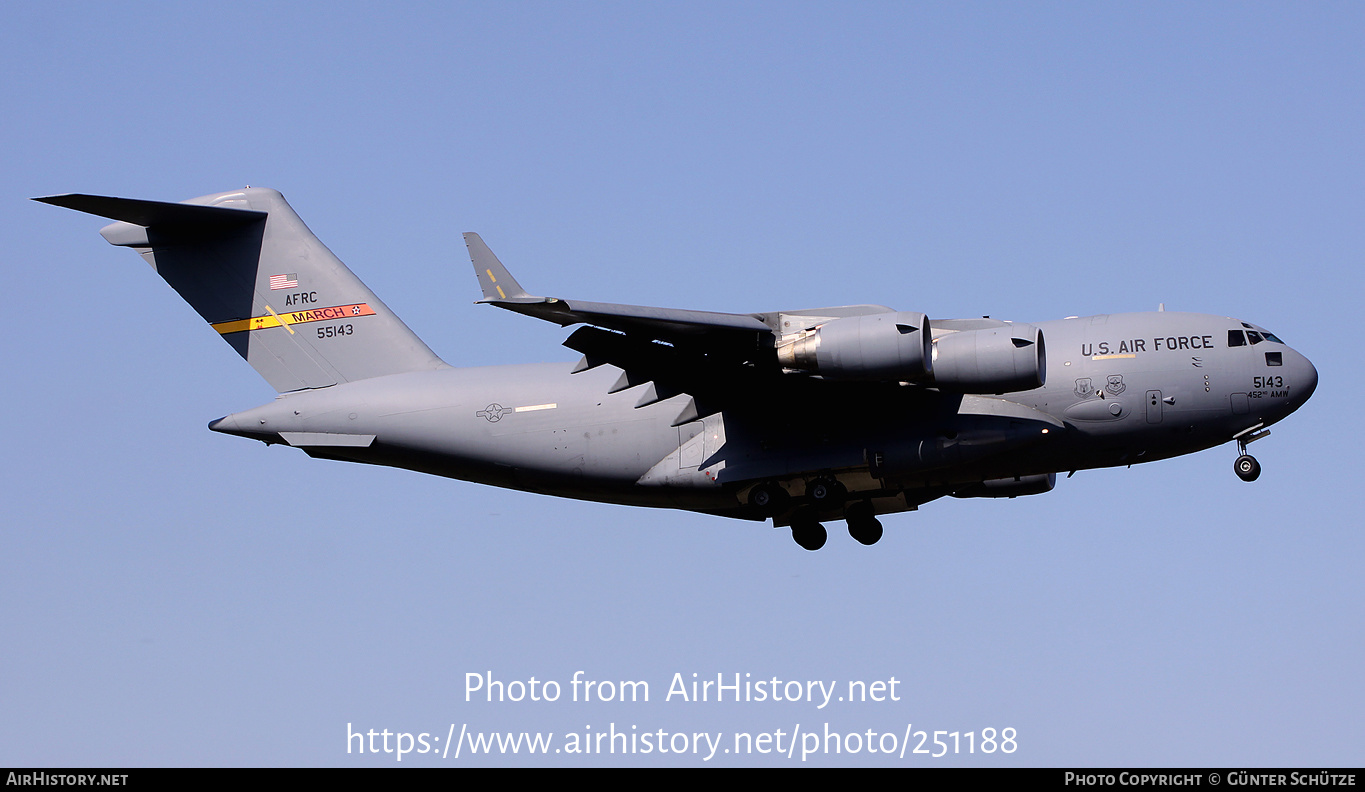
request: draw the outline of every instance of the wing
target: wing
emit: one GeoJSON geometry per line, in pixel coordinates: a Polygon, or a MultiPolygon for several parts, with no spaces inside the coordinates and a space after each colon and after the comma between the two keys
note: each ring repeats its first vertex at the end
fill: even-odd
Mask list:
{"type": "Polygon", "coordinates": [[[739,314],[593,302],[553,297],[534,296],[526,292],[477,234],[470,232],[463,235],[484,297],[478,303],[485,303],[566,326],[585,324],[625,333],[633,337],[678,344],[711,347],[714,352],[741,350],[771,349],[782,334],[783,320],[792,328],[791,318],[800,317],[797,330],[837,317],[888,312],[893,310],[884,306],[868,305],[766,313],[739,314]]]}
{"type": "Polygon", "coordinates": [[[551,297],[532,296],[524,290],[476,233],[465,233],[464,236],[484,298],[478,301],[566,326],[577,324],[588,324],[628,333],[641,333],[657,339],[695,339],[710,336],[750,345],[759,337],[772,335],[772,328],[753,315],[735,314],[592,302],[551,297]]]}
{"type": "Polygon", "coordinates": [[[463,234],[484,297],[477,301],[565,326],[583,324],[563,344],[583,354],[575,373],[607,364],[623,369],[611,392],[642,386],[639,408],[680,395],[690,396],[674,423],[687,423],[753,396],[770,393],[779,385],[789,396],[809,388],[826,388],[819,380],[785,374],[774,351],[783,340],[835,318],[891,312],[886,306],[865,305],[747,314],[739,314],[606,303],[533,295],[526,291],[476,233],[463,234]]]}
{"type": "MultiPolygon", "coordinates": [[[[657,405],[670,411],[672,425],[681,427],[723,412],[727,420],[723,481],[736,482],[784,476],[799,454],[813,455],[800,464],[849,470],[868,465],[866,447],[812,447],[805,443],[814,426],[834,427],[851,436],[880,437],[889,427],[866,423],[888,414],[906,415],[907,423],[894,429],[934,444],[937,421],[962,421],[994,431],[1016,430],[1021,421],[1038,430],[1062,426],[1028,407],[962,394],[993,393],[1041,385],[1042,345],[1038,328],[988,319],[950,320],[931,328],[927,316],[872,304],[750,314],[735,314],[590,302],[532,295],[506,269],[476,233],[464,234],[485,303],[566,326],[581,324],[563,343],[583,355],[573,370],[574,375],[607,364],[621,371],[607,392],[631,391],[637,409],[657,405]],[[931,349],[948,376],[943,378],[930,364],[931,349]]],[[[670,472],[659,480],[672,480],[681,464],[660,460],[670,472]]]]}

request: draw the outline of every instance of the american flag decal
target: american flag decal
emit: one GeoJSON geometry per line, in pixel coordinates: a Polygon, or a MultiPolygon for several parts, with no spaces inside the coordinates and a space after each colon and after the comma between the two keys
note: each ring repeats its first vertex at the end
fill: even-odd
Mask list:
{"type": "Polygon", "coordinates": [[[298,288],[297,273],[289,273],[269,276],[270,290],[298,288]]]}

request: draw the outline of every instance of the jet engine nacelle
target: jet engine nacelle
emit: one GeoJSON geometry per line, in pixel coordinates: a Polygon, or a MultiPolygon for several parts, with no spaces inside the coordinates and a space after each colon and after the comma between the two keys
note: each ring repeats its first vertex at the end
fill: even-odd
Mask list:
{"type": "Polygon", "coordinates": [[[986,480],[951,493],[956,498],[1010,498],[1049,492],[1055,487],[1056,473],[1043,474],[986,480]]]}
{"type": "Polygon", "coordinates": [[[913,312],[890,312],[841,318],[827,322],[804,336],[777,349],[779,361],[786,368],[813,372],[832,379],[848,379],[914,381],[927,379],[932,373],[931,352],[931,335],[928,316],[913,312]]]}
{"type": "Polygon", "coordinates": [[[1010,324],[1000,327],[949,333],[934,340],[931,364],[934,384],[942,390],[965,393],[988,394],[1022,391],[1042,387],[1045,380],[1046,364],[1044,339],[1041,329],[1028,324],[1010,324]]]}

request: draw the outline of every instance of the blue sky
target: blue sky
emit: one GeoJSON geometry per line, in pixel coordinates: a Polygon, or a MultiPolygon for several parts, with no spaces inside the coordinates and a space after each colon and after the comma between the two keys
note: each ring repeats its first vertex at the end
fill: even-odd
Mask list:
{"type": "MultiPolygon", "coordinates": [[[[245,4],[9,4],[0,16],[6,310],[0,316],[8,461],[0,481],[0,765],[397,765],[394,755],[346,754],[346,727],[444,735],[451,723],[482,731],[793,732],[1017,729],[1017,752],[950,756],[819,755],[806,765],[1359,765],[1365,655],[1365,539],[1351,475],[1353,402],[1363,386],[1353,326],[1362,287],[1365,12],[1356,4],[549,4],[245,4]],[[177,200],[248,185],[279,188],[322,240],[452,365],[572,360],[557,327],[480,306],[459,232],[477,230],[529,290],[587,299],[740,312],[871,301],[941,317],[984,315],[1022,320],[1167,308],[1230,315],[1266,326],[1316,363],[1322,381],[1312,401],[1253,447],[1266,472],[1253,486],[1234,478],[1231,446],[1131,469],[1080,472],[1047,495],[1004,501],[940,501],[885,520],[886,539],[866,549],[836,531],[820,553],[801,552],[782,530],[698,515],[563,501],[398,471],[327,462],[207,431],[208,420],[271,400],[273,393],[140,259],[101,240],[99,220],[25,200],[65,191],[177,200]],[[665,703],[673,674],[792,680],[899,680],[899,703],[665,703]],[[649,681],[650,703],[465,702],[465,674],[568,682],[578,670],[588,679],[649,681]]],[[[800,765],[776,755],[405,757],[403,766],[498,764],[800,765]]]]}

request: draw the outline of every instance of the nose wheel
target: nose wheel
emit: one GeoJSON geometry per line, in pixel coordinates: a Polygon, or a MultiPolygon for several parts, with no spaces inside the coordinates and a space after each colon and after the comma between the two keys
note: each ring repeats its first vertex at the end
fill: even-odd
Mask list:
{"type": "Polygon", "coordinates": [[[1261,474],[1261,467],[1258,461],[1247,453],[1247,444],[1269,434],[1269,430],[1262,428],[1264,424],[1259,424],[1246,430],[1233,437],[1237,443],[1239,455],[1234,463],[1234,470],[1237,476],[1244,481],[1251,482],[1256,480],[1261,474]]]}
{"type": "Polygon", "coordinates": [[[1255,481],[1259,476],[1261,472],[1261,467],[1258,461],[1252,456],[1243,453],[1235,460],[1234,467],[1237,476],[1243,480],[1249,482],[1255,481]]]}

